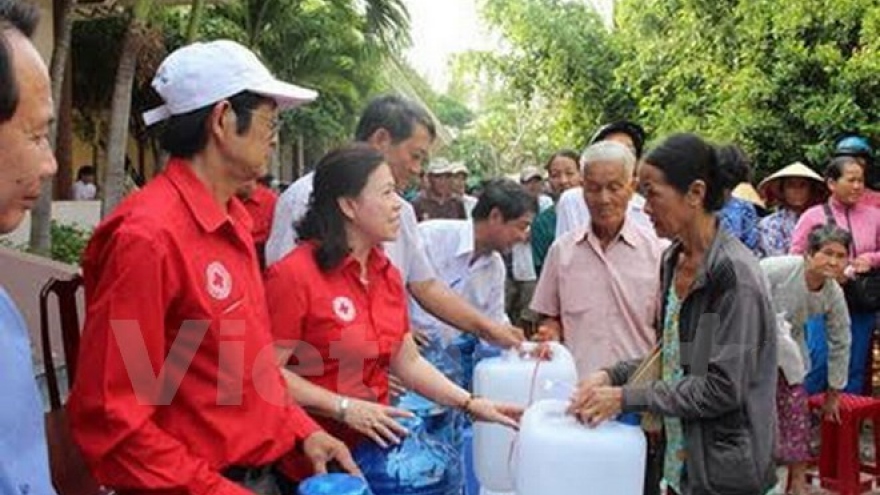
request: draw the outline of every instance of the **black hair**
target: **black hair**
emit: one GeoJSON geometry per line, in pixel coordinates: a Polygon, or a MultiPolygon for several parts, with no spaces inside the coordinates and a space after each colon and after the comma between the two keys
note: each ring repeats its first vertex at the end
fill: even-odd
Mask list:
{"type": "Polygon", "coordinates": [[[826,179],[836,181],[840,179],[843,175],[846,165],[850,164],[854,164],[860,167],[864,173],[864,169],[855,157],[851,155],[840,155],[842,156],[837,156],[830,159],[826,167],[824,175],[826,179]]]}
{"type": "Polygon", "coordinates": [[[819,224],[812,228],[807,237],[807,254],[812,255],[821,250],[823,246],[829,243],[834,242],[840,243],[849,252],[853,239],[851,233],[835,225],[827,224],[819,224]]]}
{"type": "Polygon", "coordinates": [[[685,194],[693,182],[700,180],[706,184],[706,194],[703,204],[704,211],[710,212],[719,210],[724,205],[724,198],[723,189],[721,185],[719,160],[714,146],[696,135],[684,133],[671,136],[650,151],[646,157],[645,162],[661,170],[664,174],[666,181],[680,193],[685,194]]]}
{"type": "Polygon", "coordinates": [[[638,124],[634,122],[624,120],[611,123],[604,125],[598,129],[591,139],[589,144],[594,144],[605,139],[610,135],[618,133],[622,133],[627,135],[632,139],[634,146],[637,160],[642,157],[646,135],[645,130],[638,124]]]}
{"type": "MultiPolygon", "coordinates": [[[[204,150],[208,140],[207,121],[217,102],[184,114],[173,115],[163,123],[160,140],[162,148],[175,158],[190,158],[204,150]]],[[[243,91],[226,99],[230,104],[236,116],[236,132],[241,135],[247,132],[250,128],[252,120],[252,112],[261,104],[272,99],[247,91],[243,91]]]]}
{"type": "Polygon", "coordinates": [[[523,186],[509,179],[494,179],[483,182],[482,191],[472,213],[473,221],[487,220],[492,210],[498,208],[505,222],[518,219],[528,212],[537,213],[538,206],[537,199],[530,195],[523,186]]]}
{"type": "Polygon", "coordinates": [[[301,240],[316,240],[318,247],[315,252],[315,260],[322,271],[327,272],[337,267],[349,253],[350,249],[345,229],[346,218],[339,205],[338,198],[354,198],[363,190],[370,176],[384,161],[384,156],[378,151],[368,145],[361,143],[354,143],[331,151],[322,157],[315,168],[312,193],[308,210],[304,218],[295,228],[301,240]]]}
{"type": "Polygon", "coordinates": [[[0,124],[8,121],[16,112],[20,98],[20,93],[17,79],[14,71],[13,54],[9,45],[6,32],[12,30],[17,31],[28,38],[32,37],[39,21],[39,9],[33,4],[17,0],[0,0],[0,124]]]}
{"type": "Polygon", "coordinates": [[[741,183],[750,181],[751,171],[751,162],[748,156],[742,148],[735,144],[728,144],[717,147],[717,152],[720,169],[720,175],[721,187],[726,191],[732,190],[741,183]]]}
{"type": "Polygon", "coordinates": [[[90,165],[86,165],[78,168],[76,179],[81,180],[86,176],[95,176],[96,172],[94,167],[90,165]]]}
{"type": "Polygon", "coordinates": [[[385,95],[372,99],[363,112],[356,127],[355,137],[356,141],[367,141],[378,129],[384,129],[389,133],[394,144],[401,142],[411,137],[417,124],[424,126],[431,136],[432,142],[436,137],[436,127],[432,118],[424,108],[415,102],[396,95],[385,95]]]}
{"type": "Polygon", "coordinates": [[[556,158],[563,157],[571,159],[577,164],[579,169],[579,161],[580,157],[576,151],[569,149],[563,149],[556,152],[550,156],[545,165],[544,169],[549,173],[551,165],[556,158]]]}

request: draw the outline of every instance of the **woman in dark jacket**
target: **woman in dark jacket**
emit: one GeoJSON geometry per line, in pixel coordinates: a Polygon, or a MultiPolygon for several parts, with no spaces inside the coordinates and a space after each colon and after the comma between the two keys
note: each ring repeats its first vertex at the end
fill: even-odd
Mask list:
{"type": "Polygon", "coordinates": [[[743,244],[719,227],[715,212],[723,205],[723,194],[718,178],[718,159],[714,147],[693,134],[673,135],[648,154],[639,172],[640,184],[647,201],[646,209],[659,235],[675,240],[664,256],[661,272],[662,287],[658,325],[660,372],[656,380],[638,385],[627,383],[640,362],[624,362],[584,379],[573,399],[571,411],[592,425],[626,412],[649,412],[662,416],[664,439],[662,476],[672,492],[684,495],[760,495],[775,485],[773,450],[776,427],[775,395],[777,374],[776,331],[767,285],[754,256],[743,244]]]}

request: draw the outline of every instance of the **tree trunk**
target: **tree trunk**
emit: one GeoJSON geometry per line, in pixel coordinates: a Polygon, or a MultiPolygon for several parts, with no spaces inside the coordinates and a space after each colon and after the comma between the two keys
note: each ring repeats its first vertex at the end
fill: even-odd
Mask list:
{"type": "Polygon", "coordinates": [[[102,217],[106,217],[123,199],[125,192],[125,167],[131,109],[132,92],[138,56],[143,42],[143,32],[146,28],[146,20],[151,4],[151,0],[138,0],[134,8],[134,14],[126,31],[119,62],[112,101],[107,154],[108,161],[104,173],[104,200],[102,206],[102,217]]]}
{"type": "Polygon", "coordinates": [[[191,43],[195,42],[198,36],[198,30],[205,7],[205,0],[192,0],[189,23],[187,28],[186,41],[187,43],[191,43]]]}
{"type": "MultiPolygon", "coordinates": [[[[58,115],[62,96],[64,77],[70,45],[70,41],[73,23],[73,11],[76,5],[76,0],[54,0],[53,5],[54,15],[54,45],[50,68],[51,88],[55,115],[58,115]]],[[[53,195],[53,183],[50,179],[43,183],[40,197],[32,212],[30,239],[29,245],[32,252],[46,256],[50,253],[51,245],[51,211],[53,195]]],[[[56,150],[58,122],[56,118],[50,129],[50,145],[56,150]]]]}

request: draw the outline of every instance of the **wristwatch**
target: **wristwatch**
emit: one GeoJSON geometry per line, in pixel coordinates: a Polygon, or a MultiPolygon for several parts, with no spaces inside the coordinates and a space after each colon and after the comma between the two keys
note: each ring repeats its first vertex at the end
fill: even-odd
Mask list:
{"type": "Polygon", "coordinates": [[[344,422],[347,411],[350,405],[350,399],[347,397],[342,397],[337,401],[336,414],[336,420],[340,422],[344,422]]]}

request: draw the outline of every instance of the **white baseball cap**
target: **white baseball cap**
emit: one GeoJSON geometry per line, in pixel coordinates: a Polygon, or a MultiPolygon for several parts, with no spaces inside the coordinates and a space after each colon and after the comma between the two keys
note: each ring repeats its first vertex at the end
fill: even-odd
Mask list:
{"type": "Polygon", "coordinates": [[[292,108],[313,101],[319,95],[316,91],[278,80],[271,73],[252,51],[232,40],[218,40],[209,42],[198,42],[179,48],[165,58],[152,81],[152,86],[166,104],[143,113],[144,122],[149,126],[175,115],[187,113],[223,100],[244,91],[249,91],[275,100],[280,110],[292,108]]]}

